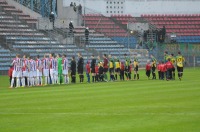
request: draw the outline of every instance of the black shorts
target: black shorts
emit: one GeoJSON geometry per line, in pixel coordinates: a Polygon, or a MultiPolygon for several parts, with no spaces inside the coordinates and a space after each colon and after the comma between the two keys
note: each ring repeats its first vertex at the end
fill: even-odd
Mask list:
{"type": "Polygon", "coordinates": [[[91,73],[95,73],[95,68],[92,68],[91,71],[91,73]]]}
{"type": "Polygon", "coordinates": [[[146,74],[149,78],[151,71],[152,70],[147,70],[146,73],[146,74]]]}
{"type": "Polygon", "coordinates": [[[154,73],[156,69],[157,68],[153,66],[152,69],[153,74],[154,73]]]}
{"type": "Polygon", "coordinates": [[[111,73],[114,73],[114,68],[109,68],[109,72],[111,73]]]}
{"type": "Polygon", "coordinates": [[[78,74],[83,74],[83,68],[79,68],[78,70],[78,74]]]}
{"type": "Polygon", "coordinates": [[[120,68],[115,68],[115,72],[120,72],[120,68]]]}
{"type": "Polygon", "coordinates": [[[177,71],[179,72],[183,72],[183,67],[181,67],[177,66],[177,71]]]}
{"type": "Polygon", "coordinates": [[[130,72],[130,66],[126,66],[125,68],[125,72],[130,72]]]}
{"type": "Polygon", "coordinates": [[[108,72],[108,68],[104,68],[103,71],[104,73],[108,72]]]}
{"type": "Polygon", "coordinates": [[[134,69],[134,71],[138,71],[138,67],[137,65],[134,69]]]}
{"type": "Polygon", "coordinates": [[[175,68],[173,66],[172,71],[173,72],[175,72],[175,68]]]}

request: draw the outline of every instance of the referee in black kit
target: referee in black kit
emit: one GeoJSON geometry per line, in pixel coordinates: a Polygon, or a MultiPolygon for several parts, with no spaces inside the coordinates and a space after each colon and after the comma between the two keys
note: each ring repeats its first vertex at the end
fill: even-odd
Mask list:
{"type": "Polygon", "coordinates": [[[96,81],[95,80],[95,76],[96,76],[95,72],[95,68],[96,60],[94,57],[94,55],[92,55],[91,58],[91,67],[90,65],[92,76],[92,82],[96,81]]]}
{"type": "Polygon", "coordinates": [[[80,83],[83,83],[84,79],[83,70],[84,64],[84,60],[81,54],[82,53],[78,53],[78,58],[79,58],[77,66],[77,68],[80,80],[80,83]]]}

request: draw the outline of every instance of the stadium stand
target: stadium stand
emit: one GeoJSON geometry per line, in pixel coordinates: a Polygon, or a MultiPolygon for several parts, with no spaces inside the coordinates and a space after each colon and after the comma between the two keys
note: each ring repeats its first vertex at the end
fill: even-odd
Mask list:
{"type": "Polygon", "coordinates": [[[198,36],[200,36],[200,15],[198,14],[181,14],[183,15],[177,14],[163,14],[151,15],[145,14],[140,16],[145,19],[150,23],[154,25],[156,25],[157,28],[162,28],[164,24],[165,25],[166,31],[166,33],[170,34],[171,33],[176,33],[177,37],[178,36],[176,40],[181,43],[199,43],[200,41],[198,36]]]}
{"type": "Polygon", "coordinates": [[[131,45],[130,46],[130,47],[135,48],[136,42],[135,36],[134,38],[133,35],[129,41],[128,40],[128,35],[127,31],[123,28],[125,24],[125,28],[127,23],[130,20],[136,21],[135,20],[131,15],[113,15],[110,17],[106,17],[100,14],[86,14],[83,18],[85,21],[86,26],[90,28],[91,29],[93,29],[98,32],[105,34],[105,36],[111,37],[114,40],[121,44],[124,44],[125,47],[128,47],[128,43],[131,45]],[[112,18],[112,16],[115,20],[115,22],[112,18]],[[116,21],[119,21],[119,23],[117,22],[116,21]]]}
{"type": "Polygon", "coordinates": [[[83,18],[85,21],[85,25],[90,28],[93,29],[95,29],[95,31],[103,33],[107,36],[111,37],[114,36],[125,36],[127,31],[122,28],[108,17],[106,17],[100,14],[86,14],[83,18]]]}
{"type": "Polygon", "coordinates": [[[124,14],[119,15],[117,14],[115,15],[111,15],[111,18],[113,18],[121,23],[121,24],[126,25],[128,24],[128,21],[135,22],[136,22],[136,19],[129,14],[128,15],[124,14]]]}
{"type": "Polygon", "coordinates": [[[1,8],[0,17],[0,37],[3,43],[1,43],[0,56],[0,61],[2,64],[0,70],[0,71],[4,71],[7,70],[10,64],[11,60],[16,54],[16,53],[25,54],[29,54],[34,57],[39,54],[41,56],[42,56],[46,53],[52,52],[55,53],[61,53],[59,54],[67,53],[69,60],[71,56],[77,54],[75,53],[80,52],[82,53],[84,58],[92,54],[90,53],[86,53],[84,49],[82,48],[77,47],[74,43],[61,43],[58,41],[53,39],[43,32],[36,29],[36,19],[31,18],[30,16],[25,14],[20,10],[15,9],[15,7],[11,6],[9,6],[4,0],[0,0],[0,10],[1,8]],[[8,50],[1,47],[5,47],[7,46],[8,50]]]}

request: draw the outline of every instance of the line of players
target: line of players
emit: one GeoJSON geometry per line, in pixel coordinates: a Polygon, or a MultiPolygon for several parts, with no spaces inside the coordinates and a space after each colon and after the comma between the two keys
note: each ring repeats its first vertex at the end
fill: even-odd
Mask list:
{"type": "Polygon", "coordinates": [[[103,81],[109,81],[107,75],[108,70],[110,74],[110,81],[117,80],[118,75],[120,78],[120,80],[124,80],[126,75],[126,80],[130,80],[131,76],[132,66],[134,69],[134,79],[139,79],[138,68],[138,62],[136,58],[132,64],[130,59],[125,53],[125,62],[121,61],[116,57],[113,58],[110,54],[107,59],[107,56],[105,53],[102,61],[99,55],[96,59],[92,54],[91,59],[91,63],[88,61],[84,69],[84,61],[82,54],[78,53],[78,62],[76,63],[74,55],[71,59],[71,62],[69,63],[67,58],[65,54],[61,56],[60,54],[56,55],[52,54],[44,55],[44,59],[40,59],[38,55],[34,60],[31,56],[24,55],[23,58],[20,58],[20,55],[16,55],[16,58],[14,58],[12,63],[13,69],[12,77],[11,81],[10,88],[13,88],[15,79],[16,79],[16,87],[34,86],[38,86],[50,84],[62,84],[60,83],[69,84],[71,75],[71,83],[76,83],[76,72],[78,73],[81,84],[84,80],[84,70],[86,68],[87,82],[90,82],[90,72],[92,76],[92,82],[103,81]],[[44,84],[42,83],[44,78],[44,84]],[[70,64],[70,69],[68,67],[70,64]],[[69,73],[70,70],[70,74],[69,73]]]}
{"type": "Polygon", "coordinates": [[[114,57],[113,58],[110,54],[107,58],[107,55],[105,54],[104,53],[102,61],[99,55],[96,60],[95,56],[91,56],[91,63],[88,61],[86,66],[87,82],[90,82],[90,72],[92,75],[92,82],[101,81],[114,81],[118,80],[118,75],[121,81],[122,80],[130,80],[131,78],[131,72],[133,68],[134,70],[134,79],[139,79],[138,66],[138,62],[136,57],[132,63],[131,60],[125,53],[124,56],[124,61],[120,61],[116,56],[114,57]],[[108,79],[107,74],[109,71],[110,79],[108,79]]]}
{"type": "MultiPolygon", "coordinates": [[[[21,59],[19,54],[15,56],[17,57],[13,60],[12,64],[14,68],[12,75],[11,84],[10,88],[13,88],[14,78],[16,78],[16,87],[34,86],[38,86],[43,85],[43,76],[44,78],[44,85],[51,84],[59,84],[63,83],[66,84],[70,83],[69,70],[71,74],[71,83],[76,83],[76,70],[78,73],[81,84],[84,80],[84,60],[81,54],[78,52],[78,62],[76,63],[74,55],[71,59],[71,63],[68,62],[68,58],[65,54],[61,56],[60,54],[56,55],[52,54],[46,55],[45,54],[43,59],[39,59],[39,56],[36,57],[35,60],[30,56],[25,55],[21,59]],[[70,70],[68,67],[70,63],[70,70]]],[[[85,68],[87,77],[87,82],[90,82],[90,72],[92,76],[92,82],[103,81],[109,81],[107,75],[108,71],[110,76],[110,81],[118,80],[117,79],[119,75],[121,81],[125,79],[130,81],[131,77],[131,72],[133,68],[134,74],[133,80],[139,79],[138,66],[138,61],[136,57],[132,63],[131,60],[126,54],[124,56],[125,60],[121,61],[116,57],[108,56],[104,53],[102,61],[99,55],[96,60],[95,56],[91,56],[91,63],[88,61],[85,68]]],[[[159,79],[163,80],[165,78],[168,80],[175,79],[175,65],[177,66],[178,76],[181,81],[183,74],[183,64],[185,60],[179,51],[177,58],[175,58],[173,54],[169,55],[165,51],[164,56],[165,62],[160,62],[157,66],[157,61],[151,54],[152,62],[147,62],[146,69],[146,74],[149,78],[152,70],[152,79],[156,79],[156,75],[155,70],[158,69],[159,79]]]]}
{"type": "Polygon", "coordinates": [[[21,59],[19,53],[14,60],[13,58],[13,61],[11,65],[13,66],[13,70],[11,84],[10,88],[13,88],[14,82],[15,77],[16,79],[16,87],[18,87],[23,86],[21,87],[30,86],[38,86],[43,85],[43,77],[44,77],[45,81],[44,79],[45,84],[44,85],[46,85],[50,83],[50,79],[52,84],[58,83],[59,76],[58,75],[60,69],[61,71],[61,67],[57,67],[62,64],[62,73],[65,79],[65,83],[69,83],[66,81],[69,80],[67,76],[68,72],[68,60],[66,57],[66,55],[64,55],[63,54],[62,59],[60,55],[55,56],[52,54],[46,55],[45,54],[43,59],[39,59],[39,56],[36,57],[35,60],[30,56],[28,56],[24,55],[21,59]]]}
{"type": "Polygon", "coordinates": [[[146,65],[146,74],[148,78],[150,78],[150,74],[152,71],[152,79],[156,79],[156,69],[157,67],[159,79],[162,80],[166,79],[167,80],[175,80],[175,68],[177,68],[178,76],[179,80],[181,80],[183,75],[183,69],[185,60],[183,56],[182,57],[181,52],[178,52],[178,54],[175,58],[173,53],[170,56],[166,50],[164,53],[164,61],[160,61],[157,65],[157,60],[155,59],[153,55],[151,55],[152,62],[150,64],[150,60],[146,65]]]}

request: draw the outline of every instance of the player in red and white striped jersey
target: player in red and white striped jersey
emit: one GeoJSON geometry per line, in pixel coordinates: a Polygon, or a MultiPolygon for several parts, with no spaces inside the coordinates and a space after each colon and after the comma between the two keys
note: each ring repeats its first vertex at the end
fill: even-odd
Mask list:
{"type": "Polygon", "coordinates": [[[29,58],[29,80],[28,78],[29,82],[29,86],[35,86],[36,70],[36,66],[35,59],[34,61],[30,55],[29,58]]]}
{"type": "Polygon", "coordinates": [[[62,65],[63,69],[64,83],[66,84],[67,83],[68,85],[69,81],[68,70],[68,60],[65,54],[61,57],[63,58],[62,65]]]}
{"type": "Polygon", "coordinates": [[[42,62],[39,58],[39,55],[37,55],[36,60],[37,74],[37,83],[38,87],[40,84],[41,86],[43,81],[42,78],[42,65],[43,67],[42,62]]]}
{"type": "Polygon", "coordinates": [[[25,87],[26,85],[25,81],[26,82],[25,80],[29,79],[28,78],[28,71],[29,73],[28,68],[28,59],[26,57],[28,56],[24,55],[23,57],[22,70],[22,87],[25,87]]]}
{"type": "Polygon", "coordinates": [[[22,75],[22,62],[20,58],[20,56],[21,55],[17,54],[15,59],[13,59],[13,61],[11,65],[15,66],[14,67],[14,71],[13,69],[11,84],[10,88],[13,88],[14,80],[15,76],[17,78],[16,87],[20,87],[20,79],[22,75]]]}
{"type": "Polygon", "coordinates": [[[43,67],[43,74],[45,78],[45,84],[46,86],[49,82],[49,58],[48,60],[47,55],[44,55],[44,57],[42,61],[43,67]]]}
{"type": "Polygon", "coordinates": [[[36,62],[33,58],[32,60],[32,64],[33,78],[33,85],[36,86],[37,84],[37,67],[36,62]]]}
{"type": "Polygon", "coordinates": [[[55,65],[55,61],[53,55],[55,54],[51,53],[49,54],[49,58],[50,68],[49,66],[50,70],[50,75],[52,84],[54,84],[54,80],[55,82],[54,77],[54,73],[55,65]]]}

